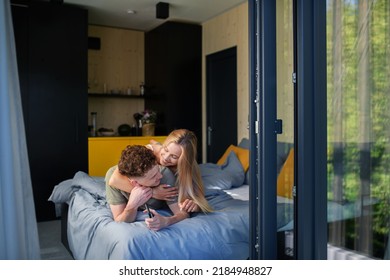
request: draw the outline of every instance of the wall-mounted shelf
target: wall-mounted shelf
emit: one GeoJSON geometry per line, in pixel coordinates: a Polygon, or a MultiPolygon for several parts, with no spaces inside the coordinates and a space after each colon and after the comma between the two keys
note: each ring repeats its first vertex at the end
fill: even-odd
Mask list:
{"type": "Polygon", "coordinates": [[[95,93],[88,93],[88,97],[92,97],[107,98],[129,98],[142,99],[145,97],[143,96],[137,95],[133,95],[117,94],[113,94],[95,93]]]}

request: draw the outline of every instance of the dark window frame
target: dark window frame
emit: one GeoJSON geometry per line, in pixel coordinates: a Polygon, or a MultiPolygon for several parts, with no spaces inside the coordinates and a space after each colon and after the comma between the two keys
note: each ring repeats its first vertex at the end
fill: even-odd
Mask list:
{"type": "MultiPolygon", "coordinates": [[[[296,44],[296,109],[295,124],[296,128],[295,151],[295,186],[297,186],[297,195],[295,199],[294,248],[294,258],[299,259],[327,259],[327,210],[326,191],[327,187],[326,174],[326,144],[327,140],[326,123],[326,1],[296,0],[294,9],[296,22],[295,38],[296,44]]],[[[276,259],[277,248],[276,227],[276,189],[268,186],[276,186],[276,135],[275,131],[276,111],[276,7],[275,1],[269,0],[261,1],[249,0],[249,53],[250,59],[249,130],[251,154],[250,159],[251,168],[250,181],[252,186],[250,196],[250,218],[251,224],[250,247],[250,258],[255,259],[276,259]]]]}

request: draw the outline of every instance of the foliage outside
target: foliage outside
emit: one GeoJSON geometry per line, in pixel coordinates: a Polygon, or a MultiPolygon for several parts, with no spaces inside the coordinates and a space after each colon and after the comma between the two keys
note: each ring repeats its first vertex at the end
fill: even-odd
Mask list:
{"type": "Polygon", "coordinates": [[[359,217],[355,218],[352,226],[347,224],[344,240],[338,241],[343,245],[351,249],[363,252],[373,257],[382,258],[388,242],[390,223],[390,39],[390,0],[347,1],[329,0],[327,4],[327,46],[328,140],[328,199],[346,203],[357,203],[356,211],[360,211],[359,217]],[[365,232],[367,236],[363,236],[361,232],[365,232]],[[364,231],[364,226],[369,231],[364,231]]]}

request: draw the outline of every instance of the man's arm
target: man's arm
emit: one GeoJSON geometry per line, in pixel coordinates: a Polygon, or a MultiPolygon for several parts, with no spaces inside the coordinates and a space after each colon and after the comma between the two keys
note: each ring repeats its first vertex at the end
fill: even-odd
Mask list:
{"type": "Polygon", "coordinates": [[[127,204],[122,204],[118,205],[110,205],[111,210],[115,221],[118,222],[125,222],[130,223],[135,221],[137,213],[137,208],[126,208],[127,204]]]}
{"type": "Polygon", "coordinates": [[[130,223],[135,221],[137,214],[137,210],[140,206],[145,204],[151,197],[151,188],[141,187],[134,187],[131,192],[127,204],[125,203],[114,205],[110,205],[111,210],[113,214],[114,220],[117,222],[126,222],[130,223]]]}

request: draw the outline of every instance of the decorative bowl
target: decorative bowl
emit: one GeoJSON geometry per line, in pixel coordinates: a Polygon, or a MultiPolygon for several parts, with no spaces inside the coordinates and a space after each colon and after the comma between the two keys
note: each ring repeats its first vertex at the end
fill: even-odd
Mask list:
{"type": "Polygon", "coordinates": [[[114,136],[115,134],[115,132],[113,131],[102,131],[104,132],[100,132],[98,133],[102,136],[114,136]]]}
{"type": "Polygon", "coordinates": [[[101,127],[103,128],[98,129],[98,135],[101,136],[111,136],[115,135],[115,131],[113,129],[109,128],[105,128],[101,127]]]}

